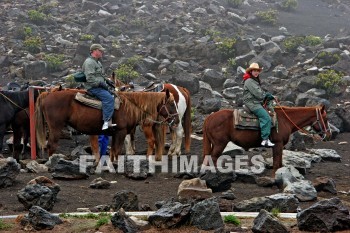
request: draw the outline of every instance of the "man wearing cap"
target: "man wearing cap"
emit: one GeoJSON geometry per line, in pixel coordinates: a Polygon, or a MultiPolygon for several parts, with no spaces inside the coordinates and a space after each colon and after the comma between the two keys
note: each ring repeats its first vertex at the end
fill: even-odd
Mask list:
{"type": "Polygon", "coordinates": [[[270,141],[269,138],[271,131],[271,119],[269,114],[266,109],[262,106],[264,99],[271,100],[275,98],[270,94],[272,93],[264,92],[262,89],[259,75],[262,70],[257,63],[252,63],[246,70],[246,72],[243,77],[244,84],[243,91],[243,102],[248,109],[255,115],[259,118],[259,123],[261,130],[261,135],[262,141],[261,145],[267,147],[273,147],[275,144],[270,141]]]}
{"type": "Polygon", "coordinates": [[[86,77],[86,81],[85,86],[87,90],[98,98],[102,102],[103,124],[102,131],[117,125],[112,123],[112,117],[114,109],[114,99],[113,95],[109,92],[109,88],[106,82],[104,70],[100,61],[100,58],[102,58],[103,52],[105,49],[99,44],[92,44],[90,47],[90,55],[83,64],[82,69],[86,77]]]}

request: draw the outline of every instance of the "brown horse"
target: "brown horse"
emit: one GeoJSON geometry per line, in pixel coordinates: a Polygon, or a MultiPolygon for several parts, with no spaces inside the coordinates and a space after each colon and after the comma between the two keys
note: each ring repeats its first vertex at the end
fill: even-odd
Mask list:
{"type": "MultiPolygon", "coordinates": [[[[171,147],[169,148],[168,155],[181,155],[181,148],[183,137],[184,135],[185,143],[185,152],[188,153],[190,152],[191,136],[191,104],[190,93],[186,88],[178,86],[171,84],[164,84],[164,90],[169,90],[173,95],[175,99],[176,105],[178,110],[180,123],[176,127],[170,128],[171,135],[172,141],[171,147]]],[[[142,124],[142,130],[143,130],[148,143],[147,155],[153,154],[155,142],[154,136],[152,132],[152,124],[142,124]]],[[[134,144],[134,134],[130,134],[132,147],[134,144]]],[[[134,151],[133,147],[130,151],[134,151]]]]}
{"type": "MultiPolygon", "coordinates": [[[[35,117],[38,143],[43,149],[46,140],[45,119],[49,128],[49,136],[47,146],[49,156],[51,156],[57,148],[57,143],[59,139],[61,131],[64,126],[68,125],[80,132],[85,134],[92,135],[107,134],[112,136],[112,141],[111,160],[114,161],[120,153],[126,135],[140,122],[146,120],[157,122],[161,124],[178,124],[179,120],[173,96],[168,91],[164,93],[118,93],[121,99],[121,104],[119,109],[114,111],[113,120],[118,125],[112,130],[102,131],[102,114],[101,110],[86,106],[75,100],[75,95],[80,90],[64,90],[56,92],[46,93],[44,95],[40,95],[36,104],[36,112],[35,117]]],[[[157,137],[157,155],[163,154],[164,141],[163,134],[159,128],[161,128],[156,123],[154,130],[157,137]]],[[[100,160],[96,156],[96,161],[100,160]]]]}
{"type": "MultiPolygon", "coordinates": [[[[232,142],[246,150],[256,147],[260,147],[261,139],[261,135],[259,130],[248,130],[236,129],[234,126],[234,119],[233,110],[225,110],[221,110],[210,115],[206,118],[203,127],[203,156],[210,155],[215,165],[218,158],[222,153],[228,142],[232,141],[232,142]]],[[[281,106],[275,108],[278,121],[278,129],[273,128],[271,132],[271,137],[272,141],[276,145],[272,148],[273,154],[273,167],[274,173],[278,168],[282,167],[282,153],[284,145],[288,142],[291,134],[307,126],[312,126],[312,128],[325,136],[330,137],[331,133],[328,123],[324,106],[308,107],[289,107],[281,106]]]]}

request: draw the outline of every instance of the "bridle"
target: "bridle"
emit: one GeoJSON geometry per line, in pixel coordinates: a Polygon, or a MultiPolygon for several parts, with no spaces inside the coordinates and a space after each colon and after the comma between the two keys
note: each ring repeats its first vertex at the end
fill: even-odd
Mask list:
{"type": "Polygon", "coordinates": [[[331,134],[332,132],[332,131],[328,122],[327,123],[327,127],[324,120],[322,117],[322,114],[320,108],[317,108],[315,109],[316,113],[316,121],[314,122],[310,125],[313,131],[314,132],[311,132],[306,130],[301,128],[294,123],[290,118],[276,99],[275,100],[277,104],[280,108],[289,121],[299,130],[300,130],[304,133],[313,137],[314,138],[318,138],[314,136],[313,133],[315,134],[322,135],[321,138],[323,140],[327,137],[327,133],[331,134]],[[313,126],[318,125],[320,131],[316,132],[315,127],[313,126]]]}
{"type": "Polygon", "coordinates": [[[167,117],[163,119],[163,120],[159,122],[157,121],[153,121],[153,122],[161,124],[166,124],[170,127],[172,127],[175,121],[175,117],[178,115],[178,111],[174,100],[174,104],[175,106],[177,111],[175,112],[177,113],[170,114],[170,113],[167,106],[168,102],[169,101],[164,101],[158,112],[158,117],[159,115],[163,108],[164,108],[167,114],[167,117]]]}
{"type": "Polygon", "coordinates": [[[311,124],[311,127],[314,132],[318,134],[321,134],[322,136],[322,140],[323,140],[327,137],[327,133],[332,134],[332,131],[328,122],[327,121],[327,126],[322,116],[321,110],[318,108],[316,108],[316,121],[311,124]],[[316,132],[315,129],[314,125],[317,125],[320,130],[319,132],[316,132]]]}

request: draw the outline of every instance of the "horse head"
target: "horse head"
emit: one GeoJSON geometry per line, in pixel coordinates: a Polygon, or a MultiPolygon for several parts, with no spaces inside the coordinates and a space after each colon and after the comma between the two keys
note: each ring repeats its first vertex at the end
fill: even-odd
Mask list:
{"type": "Polygon", "coordinates": [[[313,130],[316,133],[324,140],[328,140],[330,139],[332,135],[332,131],[328,122],[326,110],[324,105],[319,106],[321,107],[316,107],[316,119],[312,124],[311,126],[313,130]]]}
{"type": "Polygon", "coordinates": [[[159,106],[158,107],[157,112],[158,110],[158,115],[162,116],[164,118],[163,122],[167,124],[171,127],[177,127],[177,126],[179,123],[179,117],[177,108],[173,95],[168,91],[170,90],[166,89],[165,96],[165,97],[161,105],[159,106]]]}

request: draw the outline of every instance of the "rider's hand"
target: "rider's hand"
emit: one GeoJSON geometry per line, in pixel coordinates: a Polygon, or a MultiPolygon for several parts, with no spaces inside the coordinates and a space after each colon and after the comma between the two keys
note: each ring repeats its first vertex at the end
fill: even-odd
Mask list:
{"type": "Polygon", "coordinates": [[[265,95],[265,98],[268,100],[272,100],[276,98],[271,94],[272,93],[267,92],[265,95]]]}

